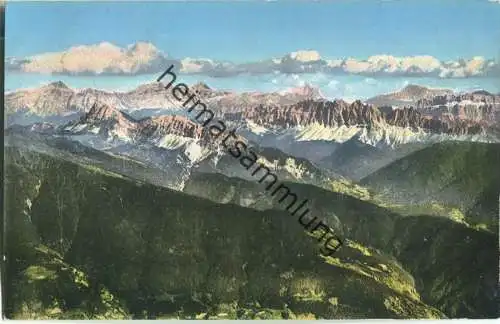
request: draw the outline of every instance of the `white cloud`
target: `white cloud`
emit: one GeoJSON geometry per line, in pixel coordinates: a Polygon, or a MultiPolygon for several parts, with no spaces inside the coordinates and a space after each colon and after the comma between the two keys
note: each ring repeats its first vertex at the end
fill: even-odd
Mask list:
{"type": "Polygon", "coordinates": [[[290,53],[288,56],[291,59],[296,61],[305,63],[307,62],[311,62],[320,61],[321,57],[317,51],[316,51],[298,50],[300,51],[290,53]]]}
{"type": "Polygon", "coordinates": [[[185,58],[181,60],[170,58],[159,50],[151,43],[141,42],[122,48],[107,42],[94,45],[86,45],[76,46],[62,52],[52,53],[46,53],[23,59],[15,58],[7,58],[6,65],[8,70],[16,70],[37,73],[53,73],[75,75],[83,74],[100,75],[104,74],[131,75],[161,72],[171,64],[175,65],[181,73],[194,74],[223,77],[245,73],[252,74],[274,74],[278,73],[289,74],[317,73],[330,74],[353,74],[369,76],[385,75],[390,76],[422,76],[442,78],[454,78],[490,76],[500,76],[500,68],[497,62],[479,56],[468,59],[461,59],[454,61],[441,61],[434,57],[427,55],[398,57],[385,54],[371,56],[367,59],[347,58],[327,59],[322,57],[316,50],[300,50],[287,54],[280,58],[271,58],[267,60],[239,64],[217,61],[206,58],[185,58]]]}
{"type": "Polygon", "coordinates": [[[62,52],[40,54],[26,59],[29,61],[21,65],[21,70],[25,72],[50,73],[77,74],[134,74],[152,72],[156,72],[166,64],[167,58],[152,43],[139,42],[124,48],[118,47],[108,42],[104,42],[94,45],[83,45],[72,47],[66,51],[62,52]]]}
{"type": "Polygon", "coordinates": [[[202,73],[213,68],[215,64],[213,60],[200,58],[199,59],[193,58],[186,58],[181,60],[181,66],[180,71],[184,73],[202,73]]]}

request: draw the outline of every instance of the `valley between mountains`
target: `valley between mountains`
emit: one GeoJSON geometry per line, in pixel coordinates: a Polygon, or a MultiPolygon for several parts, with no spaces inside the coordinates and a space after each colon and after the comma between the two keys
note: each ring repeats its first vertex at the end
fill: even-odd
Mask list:
{"type": "Polygon", "coordinates": [[[5,247],[6,255],[4,289],[6,317],[16,319],[239,319],[462,318],[498,318],[498,248],[500,189],[500,95],[482,91],[462,93],[413,85],[363,101],[328,100],[316,89],[308,86],[275,93],[222,91],[199,82],[189,88],[259,155],[258,162],[267,166],[298,196],[309,201],[310,213],[322,219],[344,239],[344,246],[327,258],[318,253],[320,246],[255,178],[196,122],[159,83],[144,84],[129,92],[109,92],[96,89],[72,89],[60,81],[37,88],[5,93],[5,247]]]}

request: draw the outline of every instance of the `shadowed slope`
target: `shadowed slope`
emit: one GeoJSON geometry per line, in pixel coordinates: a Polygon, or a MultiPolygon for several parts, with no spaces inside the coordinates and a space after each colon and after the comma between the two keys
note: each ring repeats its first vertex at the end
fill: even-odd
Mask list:
{"type": "Polygon", "coordinates": [[[209,201],[129,179],[28,151],[8,148],[7,153],[7,213],[9,230],[7,238],[7,317],[12,318],[40,318],[42,313],[51,318],[98,318],[98,314],[120,314],[137,318],[193,318],[198,315],[204,318],[359,318],[367,317],[412,318],[443,317],[439,311],[422,303],[413,286],[413,279],[389,257],[385,257],[383,266],[377,266],[381,257],[364,255],[356,247],[347,246],[337,260],[321,260],[314,243],[286,213],[275,211],[258,211],[233,205],[218,205],[209,201]],[[57,291],[58,284],[50,280],[58,280],[64,271],[47,266],[46,262],[59,262],[61,266],[75,268],[93,293],[88,293],[77,283],[75,293],[57,291]],[[50,311],[56,306],[46,304],[39,296],[53,296],[61,312],[50,311]],[[116,303],[111,305],[99,292],[99,287],[105,287],[116,303]],[[27,295],[20,292],[31,290],[39,284],[40,295],[27,295]],[[34,251],[41,248],[50,259],[44,262],[34,251]],[[388,284],[380,279],[386,276],[393,278],[398,285],[388,284]],[[33,274],[33,268],[45,275],[26,277],[33,274]],[[364,258],[367,265],[358,264],[357,256],[364,258]],[[87,305],[104,307],[102,313],[87,305]]]}

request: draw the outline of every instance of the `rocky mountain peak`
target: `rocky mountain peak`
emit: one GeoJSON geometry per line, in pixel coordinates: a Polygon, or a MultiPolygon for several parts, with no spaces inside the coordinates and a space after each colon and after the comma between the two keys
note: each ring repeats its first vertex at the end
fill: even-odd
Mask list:
{"type": "Polygon", "coordinates": [[[305,98],[318,99],[323,97],[319,89],[309,84],[305,84],[304,86],[296,87],[289,90],[290,93],[295,95],[302,96],[305,98]]]}
{"type": "Polygon", "coordinates": [[[202,82],[198,82],[192,86],[192,89],[195,90],[211,90],[211,89],[206,83],[202,82]]]}
{"type": "Polygon", "coordinates": [[[364,127],[380,129],[385,129],[389,126],[408,128],[414,131],[423,130],[427,132],[438,134],[463,135],[481,134],[486,130],[481,123],[472,121],[468,122],[452,118],[438,118],[424,114],[414,107],[397,108],[385,107],[379,109],[374,106],[366,104],[359,100],[349,103],[342,100],[327,101],[313,100],[306,100],[295,104],[282,106],[278,105],[260,105],[246,110],[241,114],[241,118],[252,121],[265,127],[271,127],[278,126],[284,128],[300,126],[310,126],[317,124],[327,127],[333,128],[345,126],[350,127],[364,127]]]}
{"type": "Polygon", "coordinates": [[[119,110],[115,108],[105,104],[98,103],[94,103],[87,114],[85,115],[85,119],[94,121],[109,120],[117,120],[124,119],[130,121],[132,120],[132,118],[119,110]]]}
{"type": "Polygon", "coordinates": [[[493,94],[485,90],[475,90],[477,91],[473,91],[472,94],[475,95],[490,96],[494,96],[493,94]]]}
{"type": "Polygon", "coordinates": [[[205,83],[201,82],[198,82],[190,87],[190,92],[193,93],[194,93],[201,97],[210,97],[215,91],[211,88],[205,83]]]}
{"type": "Polygon", "coordinates": [[[421,97],[426,95],[429,91],[429,89],[425,87],[417,85],[411,84],[405,87],[399,92],[401,96],[412,97],[421,97]]]}
{"type": "Polygon", "coordinates": [[[176,115],[164,115],[162,116],[153,117],[149,119],[151,122],[160,126],[181,125],[198,125],[185,117],[176,115]]]}
{"type": "Polygon", "coordinates": [[[306,100],[294,104],[281,106],[279,105],[271,105],[269,106],[261,105],[247,109],[242,113],[242,117],[253,121],[260,125],[269,126],[277,125],[285,128],[299,126],[307,126],[313,124],[318,124],[329,127],[350,126],[358,125],[377,124],[383,121],[380,111],[373,107],[365,104],[358,100],[350,104],[342,100],[329,101],[313,100],[306,100]]]}
{"type": "Polygon", "coordinates": [[[372,104],[378,106],[390,106],[394,105],[399,106],[409,106],[415,104],[419,100],[427,99],[436,96],[445,95],[449,95],[453,94],[453,91],[445,89],[434,89],[425,87],[411,84],[398,91],[386,94],[381,95],[368,99],[366,103],[372,104]]]}
{"type": "Polygon", "coordinates": [[[70,89],[64,82],[60,81],[56,81],[47,85],[48,88],[67,89],[70,89]]]}
{"type": "Polygon", "coordinates": [[[168,94],[168,93],[165,89],[163,84],[158,82],[153,82],[149,83],[143,84],[132,90],[128,92],[130,94],[140,96],[146,96],[160,91],[166,94],[168,94]]]}

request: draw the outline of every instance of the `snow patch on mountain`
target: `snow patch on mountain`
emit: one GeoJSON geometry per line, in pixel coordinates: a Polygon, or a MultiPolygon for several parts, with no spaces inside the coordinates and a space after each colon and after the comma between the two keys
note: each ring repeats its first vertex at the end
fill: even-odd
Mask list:
{"type": "Polygon", "coordinates": [[[454,135],[446,134],[436,134],[428,132],[422,129],[415,129],[407,127],[401,127],[390,125],[385,125],[382,127],[346,126],[332,127],[325,126],[318,123],[314,123],[307,126],[300,126],[284,129],[272,128],[274,129],[267,129],[263,127],[249,127],[245,130],[252,133],[257,130],[255,134],[260,136],[266,135],[269,144],[269,137],[274,137],[277,142],[281,142],[288,137],[290,142],[313,142],[330,141],[336,143],[343,143],[351,139],[355,138],[362,143],[370,145],[374,147],[397,147],[395,146],[411,143],[431,143],[449,140],[456,141],[496,142],[500,140],[493,135],[483,134],[454,135]]]}
{"type": "Polygon", "coordinates": [[[168,134],[157,141],[156,140],[156,145],[163,148],[170,149],[177,149],[193,141],[193,139],[188,137],[181,136],[173,134],[168,134]]]}
{"type": "Polygon", "coordinates": [[[211,149],[205,146],[200,145],[199,141],[188,142],[187,144],[184,152],[188,158],[192,161],[193,164],[201,161],[208,157],[212,153],[211,149]]]}
{"type": "Polygon", "coordinates": [[[356,126],[351,126],[351,127],[343,125],[339,127],[334,128],[325,126],[318,123],[314,123],[306,126],[298,126],[292,130],[296,133],[295,138],[299,141],[324,140],[328,140],[332,141],[343,142],[351,138],[356,135],[360,131],[360,127],[356,126]]]}
{"type": "Polygon", "coordinates": [[[246,126],[252,133],[257,135],[261,135],[265,134],[269,132],[269,130],[263,126],[259,125],[254,122],[250,120],[246,120],[246,126]]]}

